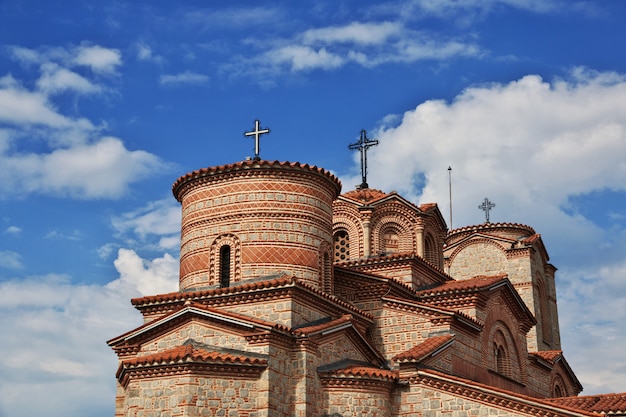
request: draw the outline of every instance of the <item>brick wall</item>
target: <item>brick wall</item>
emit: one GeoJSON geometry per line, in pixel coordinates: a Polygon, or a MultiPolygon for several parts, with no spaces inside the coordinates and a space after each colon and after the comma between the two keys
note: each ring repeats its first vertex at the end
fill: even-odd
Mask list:
{"type": "Polygon", "coordinates": [[[182,205],[182,220],[180,278],[180,290],[219,286],[221,266],[217,251],[222,243],[215,244],[222,240],[237,248],[229,266],[231,283],[275,274],[286,273],[297,277],[313,286],[322,287],[323,281],[332,277],[320,277],[320,247],[332,248],[332,202],[339,192],[340,184],[334,176],[317,168],[293,164],[249,161],[243,163],[225,166],[189,174],[180,178],[175,184],[175,194],[182,205]]]}

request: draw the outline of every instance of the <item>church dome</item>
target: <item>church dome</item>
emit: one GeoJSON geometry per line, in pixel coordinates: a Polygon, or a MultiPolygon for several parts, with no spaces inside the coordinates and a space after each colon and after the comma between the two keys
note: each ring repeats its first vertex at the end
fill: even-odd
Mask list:
{"type": "Polygon", "coordinates": [[[340,193],[341,185],[338,179],[326,170],[305,164],[262,160],[250,160],[226,165],[206,168],[189,173],[179,178],[173,185],[173,194],[182,205],[182,220],[180,274],[180,290],[185,291],[215,287],[222,287],[273,275],[289,274],[315,287],[321,287],[332,273],[332,202],[340,193]]]}

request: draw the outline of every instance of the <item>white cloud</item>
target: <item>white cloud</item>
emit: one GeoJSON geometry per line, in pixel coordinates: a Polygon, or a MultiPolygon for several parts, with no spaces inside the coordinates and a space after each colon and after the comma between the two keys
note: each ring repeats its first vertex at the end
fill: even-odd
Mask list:
{"type": "Polygon", "coordinates": [[[565,353],[570,364],[585,387],[583,394],[591,394],[613,392],[622,389],[626,384],[624,376],[626,372],[626,357],[623,353],[623,347],[626,343],[626,335],[623,324],[626,317],[626,288],[623,281],[626,276],[626,261],[597,269],[593,268],[559,271],[560,280],[559,307],[561,330],[565,353]]]}
{"type": "Polygon", "coordinates": [[[401,124],[394,128],[382,128],[379,133],[380,146],[371,150],[369,173],[384,188],[393,188],[417,198],[421,172],[426,176],[421,201],[447,201],[447,167],[452,166],[456,192],[455,204],[470,204],[469,190],[476,190],[478,197],[488,191],[491,196],[500,195],[502,208],[517,213],[537,211],[536,201],[548,202],[557,207],[567,201],[568,196],[605,187],[624,189],[626,170],[622,157],[626,152],[626,109],[620,105],[626,97],[626,83],[622,77],[606,83],[607,76],[603,74],[583,81],[547,83],[537,76],[528,76],[505,85],[497,84],[468,88],[451,103],[433,100],[420,104],[415,110],[405,113],[401,124]]]}
{"type": "Polygon", "coordinates": [[[291,40],[252,43],[260,48],[270,48],[255,57],[242,59],[230,68],[232,73],[250,75],[276,75],[286,70],[294,72],[318,69],[333,70],[352,63],[367,67],[373,67],[389,63],[409,63],[422,60],[446,60],[458,57],[480,58],[485,54],[479,46],[461,40],[440,38],[434,35],[411,30],[396,22],[354,22],[341,26],[334,26],[311,29],[295,35],[291,40]]]}
{"type": "Polygon", "coordinates": [[[165,60],[162,56],[155,54],[152,47],[144,42],[139,41],[134,44],[134,48],[136,53],[136,56],[139,61],[145,61],[152,62],[161,63],[165,60]]]}
{"type": "Polygon", "coordinates": [[[101,92],[101,88],[78,74],[67,69],[60,67],[56,64],[52,63],[42,64],[42,75],[37,82],[38,89],[48,94],[52,94],[69,90],[84,94],[101,92]]]}
{"type": "Polygon", "coordinates": [[[163,257],[148,261],[141,258],[132,250],[122,248],[118,252],[118,256],[114,263],[116,270],[121,274],[119,279],[107,285],[108,288],[115,289],[126,287],[133,288],[140,292],[143,295],[152,295],[178,291],[178,269],[179,265],[178,260],[166,253],[163,257]]]}
{"type": "Polygon", "coordinates": [[[58,129],[62,129],[77,128],[82,130],[89,131],[94,129],[93,125],[87,120],[82,118],[78,119],[72,119],[64,116],[58,112],[50,102],[47,95],[42,92],[32,92],[24,89],[12,76],[8,75],[0,78],[0,121],[14,125],[38,125],[58,129]]]}
{"type": "Polygon", "coordinates": [[[120,277],[104,286],[73,284],[67,276],[49,275],[0,282],[0,315],[11,320],[0,320],[0,333],[4,336],[0,345],[0,389],[3,399],[0,409],[1,415],[39,415],[43,413],[61,416],[79,415],[90,409],[90,415],[106,415],[111,409],[111,402],[115,395],[115,371],[117,367],[117,358],[105,341],[142,324],[141,316],[130,304],[130,298],[150,294],[176,291],[178,281],[178,261],[168,255],[149,261],[140,259],[133,251],[121,250],[116,264],[120,277]],[[67,392],[72,392],[72,401],[67,401],[67,392]]]}
{"type": "Polygon", "coordinates": [[[317,50],[307,46],[295,46],[288,46],[269,51],[266,55],[269,61],[276,65],[281,65],[285,64],[289,66],[292,71],[308,70],[317,68],[326,69],[331,69],[339,67],[345,62],[341,57],[327,51],[325,47],[317,50]]]}
{"type": "Polygon", "coordinates": [[[185,84],[205,84],[209,82],[210,78],[206,75],[192,72],[186,70],[185,72],[177,74],[162,75],[160,78],[160,84],[164,85],[185,84]]]}
{"type": "Polygon", "coordinates": [[[6,233],[14,235],[19,235],[22,231],[22,229],[20,227],[16,226],[10,226],[5,230],[5,234],[6,233]]]}
{"type": "Polygon", "coordinates": [[[159,240],[157,246],[160,249],[178,249],[180,245],[180,237],[181,209],[179,203],[172,197],[166,199],[152,202],[137,210],[117,216],[112,219],[112,225],[121,237],[130,238],[129,242],[133,242],[136,235],[142,242],[142,246],[145,245],[147,238],[157,237],[159,240]]]}
{"type": "Polygon", "coordinates": [[[95,45],[90,46],[86,45],[81,46],[76,48],[73,63],[79,65],[86,66],[96,73],[111,74],[116,72],[118,66],[122,64],[121,54],[119,50],[115,49],[111,49],[95,45]]]}
{"type": "Polygon", "coordinates": [[[23,265],[21,261],[21,255],[16,252],[12,251],[0,251],[0,267],[6,269],[14,269],[12,270],[22,269],[23,265]]]}
{"type": "Polygon", "coordinates": [[[306,30],[302,36],[304,44],[322,43],[326,44],[337,43],[353,43],[366,45],[383,43],[393,36],[398,36],[403,30],[402,26],[396,22],[368,23],[353,22],[347,25],[306,30]]]}
{"type": "Polygon", "coordinates": [[[12,46],[8,48],[11,53],[11,57],[26,66],[55,63],[65,68],[78,67],[87,67],[96,74],[114,74],[122,63],[122,56],[119,50],[96,45],[83,44],[79,46],[70,46],[66,48],[60,47],[42,47],[35,50],[18,46],[12,46]]]}
{"type": "Polygon", "coordinates": [[[118,198],[124,194],[130,184],[142,179],[151,172],[165,166],[157,156],[141,150],[129,151],[120,139],[108,136],[98,137],[99,132],[104,126],[96,127],[88,119],[68,117],[58,111],[53,99],[55,93],[71,91],[83,94],[103,92],[105,88],[66,67],[70,65],[88,66],[96,73],[113,73],[122,60],[119,51],[96,46],[83,46],[71,49],[49,48],[36,51],[14,47],[11,52],[20,62],[38,63],[41,74],[37,82],[37,90],[31,92],[9,74],[0,78],[0,121],[11,126],[11,130],[4,129],[0,134],[0,198],[13,193],[17,195],[36,193],[84,199],[103,198],[118,198]],[[44,152],[39,145],[36,152],[27,147],[38,139],[48,147],[44,152]]]}
{"type": "Polygon", "coordinates": [[[164,166],[157,156],[144,151],[129,151],[119,139],[112,137],[104,137],[91,144],[78,145],[71,148],[59,149],[47,154],[34,154],[0,155],[1,164],[0,171],[0,195],[11,193],[37,193],[85,199],[102,198],[118,198],[124,194],[130,184],[137,181],[164,166]]]}

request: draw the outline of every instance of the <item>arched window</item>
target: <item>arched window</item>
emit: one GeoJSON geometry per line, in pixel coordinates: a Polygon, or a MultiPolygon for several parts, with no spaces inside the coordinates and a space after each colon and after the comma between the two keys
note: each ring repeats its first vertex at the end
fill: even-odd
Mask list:
{"type": "Polygon", "coordinates": [[[349,238],[347,231],[343,230],[340,230],[335,233],[334,238],[334,258],[335,262],[347,261],[350,257],[350,253],[349,238]]]}
{"type": "Polygon", "coordinates": [[[556,398],[560,397],[564,397],[568,396],[568,393],[566,387],[565,389],[565,384],[561,375],[557,374],[556,374],[552,382],[552,397],[556,398]]]}
{"type": "Polygon", "coordinates": [[[382,240],[381,244],[382,252],[387,253],[395,253],[399,252],[399,248],[400,246],[398,230],[394,227],[388,227],[383,230],[382,236],[382,240]]]}
{"type": "Polygon", "coordinates": [[[423,258],[430,263],[435,266],[439,266],[439,259],[437,247],[433,238],[431,234],[427,234],[424,238],[424,254],[423,258]]]}
{"type": "Polygon", "coordinates": [[[552,339],[551,318],[550,313],[548,296],[543,283],[540,278],[537,280],[538,304],[539,310],[537,320],[541,328],[541,334],[544,343],[548,345],[552,345],[552,339]]]}
{"type": "Polygon", "coordinates": [[[333,289],[332,274],[332,267],[329,252],[324,252],[322,260],[322,276],[323,288],[326,293],[331,293],[333,289]]]}
{"type": "Polygon", "coordinates": [[[501,374],[505,374],[506,370],[506,352],[503,346],[499,346],[496,344],[494,344],[495,367],[496,372],[501,374]]]}
{"type": "Polygon", "coordinates": [[[224,245],[220,247],[219,262],[219,271],[220,287],[224,288],[230,286],[231,259],[231,247],[228,245],[224,245]]]}
{"type": "Polygon", "coordinates": [[[502,332],[503,331],[497,330],[494,335],[493,340],[493,369],[498,373],[510,377],[511,375],[511,359],[509,355],[506,338],[502,332]]]}
{"type": "Polygon", "coordinates": [[[236,235],[230,234],[224,234],[217,236],[211,245],[210,254],[208,261],[209,265],[209,281],[212,288],[221,288],[228,287],[242,280],[241,265],[241,244],[239,239],[236,235]]]}

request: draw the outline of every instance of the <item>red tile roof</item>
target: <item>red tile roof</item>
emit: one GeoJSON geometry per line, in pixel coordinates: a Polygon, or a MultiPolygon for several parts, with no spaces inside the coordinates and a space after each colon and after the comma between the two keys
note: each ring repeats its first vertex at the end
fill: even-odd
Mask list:
{"type": "Polygon", "coordinates": [[[431,296],[449,293],[454,293],[472,291],[476,291],[488,288],[497,283],[506,279],[507,275],[505,274],[497,274],[499,275],[487,276],[478,276],[464,280],[456,280],[448,281],[436,287],[423,290],[416,292],[420,296],[431,296]]]}
{"type": "Polygon", "coordinates": [[[288,327],[278,323],[274,323],[233,312],[221,310],[205,306],[199,303],[188,302],[184,305],[181,305],[173,311],[154,321],[148,322],[115,338],[109,340],[107,343],[112,346],[124,341],[128,337],[132,337],[142,332],[142,330],[165,324],[173,317],[182,314],[191,314],[205,312],[210,314],[217,318],[221,317],[227,319],[234,319],[240,322],[256,325],[264,330],[273,329],[285,332],[290,332],[288,327]],[[186,308],[188,312],[183,312],[186,308]]]}
{"type": "Polygon", "coordinates": [[[596,413],[615,414],[622,414],[626,413],[626,393],[614,393],[610,394],[606,394],[589,396],[552,398],[546,400],[557,405],[569,407],[596,413]]]}
{"type": "Polygon", "coordinates": [[[522,224],[516,223],[485,223],[477,225],[466,226],[449,231],[448,236],[458,233],[463,232],[476,230],[493,229],[508,228],[512,228],[523,229],[532,234],[535,234],[535,230],[530,226],[522,224]]]}
{"type": "Polygon", "coordinates": [[[342,196],[350,199],[356,201],[363,203],[370,203],[388,196],[388,194],[376,189],[366,188],[359,189],[353,190],[346,193],[342,194],[342,196]]]}
{"type": "Polygon", "coordinates": [[[283,275],[282,277],[260,281],[245,282],[238,285],[234,285],[229,287],[185,292],[180,291],[131,299],[131,303],[138,309],[152,305],[175,303],[183,303],[189,300],[194,300],[199,302],[203,299],[209,299],[219,295],[226,295],[258,292],[261,290],[275,290],[287,287],[295,286],[328,300],[360,317],[364,317],[371,320],[373,318],[370,314],[359,309],[353,305],[328,294],[306,283],[299,281],[296,277],[288,275],[283,275]]]}
{"type": "Polygon", "coordinates": [[[455,338],[451,335],[442,335],[440,336],[434,336],[429,338],[423,342],[408,350],[399,354],[392,358],[394,361],[401,362],[418,362],[439,349],[455,338]]]}
{"type": "Polygon", "coordinates": [[[562,351],[560,350],[551,350],[549,351],[545,351],[529,352],[530,355],[533,355],[539,357],[544,360],[551,364],[554,364],[558,359],[562,357],[562,351]]]}
{"type": "Polygon", "coordinates": [[[298,162],[257,160],[247,160],[230,164],[199,169],[179,177],[174,183],[172,187],[172,191],[175,197],[180,201],[180,191],[185,184],[196,179],[217,176],[224,174],[229,174],[240,171],[245,172],[264,169],[299,171],[309,171],[317,173],[330,179],[335,185],[336,191],[336,195],[339,195],[341,188],[341,183],[337,177],[325,169],[306,164],[302,164],[298,162]]]}
{"type": "Polygon", "coordinates": [[[183,345],[165,351],[122,361],[124,366],[154,365],[167,364],[189,361],[211,363],[234,364],[265,365],[268,362],[264,359],[254,358],[226,353],[214,352],[196,348],[191,345],[183,345]]]}
{"type": "Polygon", "coordinates": [[[308,326],[298,328],[294,330],[294,333],[299,334],[311,334],[336,327],[346,323],[350,323],[352,320],[352,315],[343,315],[342,317],[319,324],[308,326]]]}
{"type": "MultiPolygon", "coordinates": [[[[475,393],[480,392],[485,402],[496,402],[500,405],[510,409],[521,410],[528,407],[529,410],[523,414],[542,415],[546,416],[583,415],[597,417],[592,411],[569,404],[557,402],[562,399],[555,398],[553,399],[540,399],[517,393],[500,388],[444,373],[430,369],[421,369],[416,372],[420,378],[422,383],[435,386],[439,389],[451,390],[455,395],[472,397],[476,397],[475,393]],[[551,407],[557,407],[563,412],[554,412],[551,407]]],[[[581,398],[579,397],[567,397],[570,398],[581,398]]]]}
{"type": "Polygon", "coordinates": [[[372,367],[360,365],[352,365],[347,367],[330,371],[319,373],[323,376],[348,377],[374,378],[390,380],[394,380],[398,378],[398,372],[396,371],[388,370],[372,367]]]}

